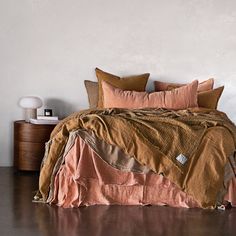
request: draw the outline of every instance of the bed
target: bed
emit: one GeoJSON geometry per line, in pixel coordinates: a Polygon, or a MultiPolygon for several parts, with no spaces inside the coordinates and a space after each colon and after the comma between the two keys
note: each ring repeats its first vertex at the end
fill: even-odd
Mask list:
{"type": "MultiPolygon", "coordinates": [[[[102,96],[103,108],[96,104],[94,108],[75,113],[65,119],[56,126],[46,147],[45,154],[41,167],[39,183],[39,190],[34,200],[65,207],[75,207],[99,204],[111,205],[115,204],[126,205],[167,205],[175,207],[190,207],[213,208],[225,206],[229,204],[236,206],[236,180],[235,176],[236,164],[235,160],[236,140],[236,127],[223,112],[216,110],[220,94],[211,108],[207,98],[207,107],[195,105],[198,100],[204,102],[205,91],[201,91],[206,84],[199,86],[198,81],[185,86],[169,84],[171,88],[163,89],[167,91],[148,94],[144,91],[149,74],[138,75],[138,79],[145,78],[141,88],[132,88],[131,83],[126,87],[117,83],[126,79],[113,78],[117,84],[108,83],[101,81],[101,76],[110,79],[111,75],[96,69],[98,80],[97,86],[101,85],[102,93],[96,96],[102,96]],[[162,102],[157,106],[157,100],[162,102]]],[[[210,79],[210,88],[207,92],[212,94],[213,81],[210,79]]],[[[217,94],[223,93],[218,89],[217,94]]],[[[131,80],[129,76],[126,80],[131,80]]]]}

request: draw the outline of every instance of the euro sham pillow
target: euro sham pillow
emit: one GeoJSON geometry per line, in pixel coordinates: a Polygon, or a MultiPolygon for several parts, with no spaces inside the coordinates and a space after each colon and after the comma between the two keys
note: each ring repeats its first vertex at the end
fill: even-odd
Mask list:
{"type": "MultiPolygon", "coordinates": [[[[217,109],[218,103],[224,89],[224,86],[214,89],[213,90],[214,83],[214,79],[211,78],[198,84],[198,106],[201,107],[211,109],[217,109]]],[[[167,82],[154,81],[155,89],[155,91],[159,91],[161,88],[161,91],[170,90],[183,86],[185,84],[166,83],[167,82]]]]}
{"type": "Polygon", "coordinates": [[[93,81],[85,80],[84,82],[84,86],[85,85],[88,97],[89,104],[89,108],[92,109],[96,109],[98,105],[98,83],[93,81]]]}
{"type": "MultiPolygon", "coordinates": [[[[171,83],[158,81],[154,81],[155,91],[164,91],[173,89],[181,87],[187,84],[171,83]]],[[[214,83],[214,79],[212,78],[198,84],[198,92],[202,92],[207,91],[213,89],[214,83]]]]}
{"type": "Polygon", "coordinates": [[[101,82],[103,93],[103,104],[104,108],[125,108],[129,109],[152,108],[164,108],[177,110],[181,109],[185,109],[198,106],[197,99],[197,95],[198,81],[196,80],[191,83],[191,84],[169,91],[154,92],[152,93],[132,91],[125,91],[119,88],[117,88],[108,83],[104,81],[101,82]]]}
{"type": "Polygon", "coordinates": [[[98,108],[103,108],[103,94],[102,83],[103,81],[107,82],[113,86],[123,90],[146,91],[145,90],[148,79],[150,75],[151,74],[147,73],[139,75],[124,77],[122,78],[118,76],[105,72],[97,68],[95,70],[98,81],[99,93],[98,104],[98,108]]]}
{"type": "Polygon", "coordinates": [[[198,93],[198,106],[201,107],[212,109],[217,109],[218,103],[224,89],[224,86],[223,86],[212,90],[198,93]]]}

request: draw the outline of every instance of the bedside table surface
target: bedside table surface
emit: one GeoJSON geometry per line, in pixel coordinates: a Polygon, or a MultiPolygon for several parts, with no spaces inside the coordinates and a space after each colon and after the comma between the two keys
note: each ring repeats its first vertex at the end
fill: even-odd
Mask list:
{"type": "Polygon", "coordinates": [[[33,125],[42,126],[46,126],[44,125],[49,126],[55,126],[55,124],[35,124],[28,122],[27,122],[24,120],[17,120],[15,121],[14,122],[14,123],[21,124],[33,125]]]}

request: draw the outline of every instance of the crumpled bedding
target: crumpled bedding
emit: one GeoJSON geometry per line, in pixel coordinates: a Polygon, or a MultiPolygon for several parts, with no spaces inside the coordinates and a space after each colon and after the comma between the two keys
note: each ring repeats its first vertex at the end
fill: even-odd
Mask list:
{"type": "MultiPolygon", "coordinates": [[[[64,163],[60,168],[55,177],[53,188],[49,202],[51,204],[55,204],[66,208],[71,207],[87,206],[99,204],[104,205],[112,205],[116,204],[123,205],[166,205],[174,207],[184,207],[191,208],[200,207],[193,197],[184,192],[162,175],[158,175],[153,172],[142,173],[139,171],[133,171],[121,170],[113,167],[101,158],[98,155],[87,143],[84,139],[79,136],[77,136],[72,147],[65,157],[64,163]]],[[[231,204],[236,207],[236,177],[230,179],[229,190],[223,199],[231,204]]]]}
{"type": "Polygon", "coordinates": [[[228,162],[228,158],[235,150],[235,126],[227,117],[224,113],[205,109],[193,109],[178,111],[173,111],[160,109],[156,110],[151,109],[139,110],[109,109],[103,110],[89,110],[72,115],[56,127],[49,142],[42,165],[40,176],[40,194],[45,202],[49,196],[50,189],[53,185],[53,176],[56,176],[58,169],[66,163],[64,158],[72,146],[66,149],[71,132],[78,130],[84,130],[88,131],[109,145],[118,146],[128,157],[133,158],[140,164],[146,167],[156,174],[162,174],[183,191],[193,197],[200,207],[207,208],[215,207],[220,192],[224,181],[224,170],[228,162]],[[185,156],[187,160],[186,164],[180,162],[176,159],[180,154],[185,156]]]}

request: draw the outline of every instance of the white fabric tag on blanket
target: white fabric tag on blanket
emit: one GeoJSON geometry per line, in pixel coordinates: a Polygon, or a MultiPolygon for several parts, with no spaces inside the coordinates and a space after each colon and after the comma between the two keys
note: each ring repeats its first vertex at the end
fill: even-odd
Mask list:
{"type": "Polygon", "coordinates": [[[179,154],[176,158],[176,160],[182,164],[183,165],[186,163],[187,159],[187,157],[182,154],[179,154]]]}

